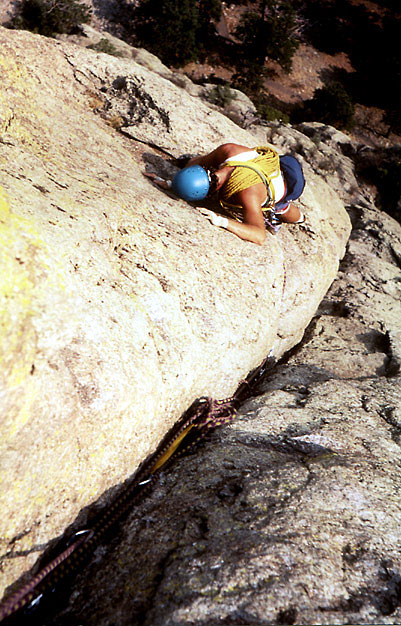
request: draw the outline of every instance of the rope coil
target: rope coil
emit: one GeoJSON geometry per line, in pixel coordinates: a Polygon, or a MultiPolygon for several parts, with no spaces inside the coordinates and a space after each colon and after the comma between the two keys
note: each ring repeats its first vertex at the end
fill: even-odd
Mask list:
{"type": "Polygon", "coordinates": [[[31,581],[4,601],[0,608],[0,622],[26,608],[33,608],[40,603],[44,594],[62,582],[64,578],[74,572],[93,551],[107,531],[120,520],[123,516],[150,487],[155,477],[177,457],[183,454],[214,428],[230,423],[234,418],[239,405],[250,395],[256,384],[267,370],[274,364],[274,360],[270,355],[262,364],[250,373],[246,379],[242,381],[232,397],[220,400],[204,397],[195,400],[177,423],[165,436],[153,455],[140,466],[132,481],[100,515],[91,528],[76,531],[57,556],[48,562],[31,581]]]}

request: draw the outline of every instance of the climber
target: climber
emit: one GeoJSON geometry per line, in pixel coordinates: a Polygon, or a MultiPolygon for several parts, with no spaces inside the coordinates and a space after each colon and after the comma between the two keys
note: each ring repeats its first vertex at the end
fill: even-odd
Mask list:
{"type": "Polygon", "coordinates": [[[146,173],[159,187],[171,190],[187,201],[198,201],[203,199],[217,191],[220,205],[231,217],[227,218],[204,207],[199,207],[200,212],[207,217],[213,225],[224,228],[241,238],[261,245],[266,237],[266,226],[272,233],[277,234],[282,222],[299,224],[304,221],[303,213],[291,202],[301,196],[305,183],[301,166],[295,158],[287,155],[282,157],[271,147],[249,148],[245,146],[227,142],[206,155],[190,158],[183,169],[174,176],[172,181],[165,180],[154,174],[146,173]]]}

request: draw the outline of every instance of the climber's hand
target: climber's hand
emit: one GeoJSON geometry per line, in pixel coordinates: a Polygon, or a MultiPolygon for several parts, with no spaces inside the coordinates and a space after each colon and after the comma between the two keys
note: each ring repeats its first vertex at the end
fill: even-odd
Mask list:
{"type": "Polygon", "coordinates": [[[144,176],[148,178],[154,183],[161,188],[166,189],[170,189],[171,187],[171,182],[170,180],[166,180],[157,175],[157,174],[149,172],[143,172],[144,176]]]}
{"type": "Polygon", "coordinates": [[[227,228],[228,224],[228,220],[227,218],[217,214],[210,210],[204,207],[198,207],[199,210],[204,216],[208,218],[213,225],[220,227],[227,228]]]}

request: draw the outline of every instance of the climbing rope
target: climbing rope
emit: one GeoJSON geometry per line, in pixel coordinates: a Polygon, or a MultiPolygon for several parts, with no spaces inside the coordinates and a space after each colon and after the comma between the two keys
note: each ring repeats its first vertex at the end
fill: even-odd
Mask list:
{"type": "Polygon", "coordinates": [[[40,603],[45,593],[53,590],[68,576],[74,573],[93,552],[104,536],[149,489],[156,476],[178,457],[190,449],[209,432],[217,427],[230,423],[235,417],[236,411],[244,400],[251,396],[253,391],[265,372],[273,366],[274,358],[270,355],[242,381],[233,396],[222,400],[203,397],[196,400],[167,434],[151,457],[140,466],[132,481],[97,518],[90,527],[75,532],[52,559],[23,587],[4,601],[0,608],[0,622],[22,610],[33,609],[40,603]]]}

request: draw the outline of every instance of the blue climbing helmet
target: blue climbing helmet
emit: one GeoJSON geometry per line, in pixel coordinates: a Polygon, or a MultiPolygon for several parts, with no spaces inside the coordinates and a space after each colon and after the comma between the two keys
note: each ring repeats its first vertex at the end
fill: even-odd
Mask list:
{"type": "Polygon", "coordinates": [[[301,164],[299,162],[296,158],[290,155],[280,156],[280,167],[286,183],[287,191],[285,197],[274,205],[277,210],[282,210],[287,207],[290,201],[298,199],[301,195],[305,186],[305,180],[301,164]]]}
{"type": "Polygon", "coordinates": [[[187,201],[203,200],[209,192],[210,183],[208,175],[204,168],[198,165],[193,165],[181,170],[175,174],[172,180],[172,189],[178,196],[187,201]]]}

